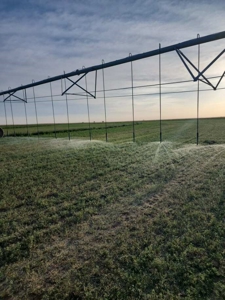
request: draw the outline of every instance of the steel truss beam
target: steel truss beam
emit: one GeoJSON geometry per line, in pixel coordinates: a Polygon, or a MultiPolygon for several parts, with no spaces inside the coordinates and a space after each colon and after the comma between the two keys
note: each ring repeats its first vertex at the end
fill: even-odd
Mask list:
{"type": "MultiPolygon", "coordinates": [[[[14,94],[15,92],[11,93],[7,96],[7,97],[3,99],[3,102],[12,101],[22,101],[26,103],[27,103],[27,98],[26,96],[24,100],[23,98],[17,96],[14,94]],[[14,97],[18,100],[11,100],[11,97],[14,97]]],[[[25,96],[26,94],[26,89],[25,91],[25,96]]]]}
{"type": "Polygon", "coordinates": [[[87,91],[88,90],[84,88],[78,84],[79,81],[89,73],[86,73],[83,75],[77,80],[75,82],[69,78],[65,78],[68,80],[73,83],[72,84],[72,85],[67,88],[63,93],[62,91],[62,97],[65,93],[67,95],[71,95],[86,96],[85,94],[71,93],[67,93],[67,91],[71,89],[74,85],[78,86],[79,88],[88,94],[92,97],[96,99],[96,95],[97,81],[97,71],[96,69],[95,78],[95,93],[94,95],[91,93],[87,91]]]}
{"type": "Polygon", "coordinates": [[[180,49],[176,49],[176,51],[179,57],[188,71],[194,81],[198,81],[198,80],[210,86],[215,90],[216,90],[225,74],[225,70],[224,72],[220,78],[218,82],[215,87],[209,80],[208,80],[206,76],[203,75],[218,59],[225,51],[225,49],[218,55],[217,55],[215,59],[214,59],[201,71],[188,59],[180,49]],[[198,73],[198,75],[196,76],[194,76],[187,63],[186,64],[186,60],[198,73]],[[204,79],[200,79],[201,76],[204,79]]]}
{"type": "MultiPolygon", "coordinates": [[[[181,49],[201,44],[206,43],[225,38],[225,31],[206,36],[197,38],[180,43],[165,47],[151,51],[140,54],[130,56],[125,58],[94,66],[87,68],[82,69],[60,75],[36,82],[22,86],[12,89],[0,92],[0,95],[3,95],[13,93],[17,91],[45,84],[51,82],[60,80],[74,76],[78,76],[82,74],[87,74],[87,73],[119,65],[138,60],[149,57],[155,56],[173,51],[176,51],[176,49],[181,49]]],[[[197,76],[196,81],[203,74],[206,70],[204,70],[197,76]]]]}

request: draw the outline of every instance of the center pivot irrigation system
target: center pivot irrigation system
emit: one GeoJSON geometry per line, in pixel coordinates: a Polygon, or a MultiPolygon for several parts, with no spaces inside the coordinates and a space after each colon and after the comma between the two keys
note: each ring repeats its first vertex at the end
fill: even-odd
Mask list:
{"type": "MultiPolygon", "coordinates": [[[[225,50],[224,48],[203,70],[200,70],[200,45],[225,38],[225,31],[201,37],[197,34],[197,38],[176,44],[165,47],[161,47],[160,43],[158,49],[146,52],[141,54],[131,55],[125,58],[106,63],[102,60],[102,64],[96,65],[86,68],[78,69],[69,73],[65,73],[39,81],[13,88],[0,92],[0,96],[3,96],[3,101],[5,113],[6,127],[7,125],[7,116],[6,103],[10,101],[12,120],[13,116],[12,102],[15,101],[24,103],[26,118],[26,124],[27,122],[27,117],[26,104],[28,103],[27,90],[32,88],[36,114],[37,132],[38,130],[38,118],[35,98],[36,100],[34,87],[41,86],[50,83],[50,95],[52,102],[52,108],[54,124],[55,127],[55,122],[53,96],[51,82],[61,81],[61,96],[65,95],[66,97],[68,128],[68,136],[70,139],[69,120],[69,112],[67,99],[67,95],[73,95],[86,96],[87,100],[87,111],[89,123],[89,131],[90,129],[90,114],[88,98],[97,98],[97,75],[99,70],[102,70],[104,109],[105,119],[105,135],[106,141],[108,140],[107,127],[106,91],[105,86],[104,69],[124,64],[131,63],[131,92],[132,107],[133,129],[133,141],[135,141],[135,121],[134,117],[135,113],[134,100],[134,88],[133,69],[132,62],[146,58],[155,56],[159,57],[158,63],[159,73],[158,83],[153,85],[159,87],[158,91],[159,107],[159,140],[162,141],[162,91],[161,87],[166,83],[162,83],[162,70],[161,55],[170,52],[176,52],[179,58],[192,78],[190,81],[197,82],[197,131],[196,137],[197,145],[199,142],[199,96],[200,92],[199,83],[201,82],[207,85],[211,89],[215,90],[219,89],[220,84],[225,74],[225,71],[219,76],[207,78],[205,74],[208,69],[224,54],[225,50]],[[180,50],[188,47],[198,46],[198,61],[197,66],[180,50]],[[87,87],[86,75],[95,71],[94,82],[95,80],[95,86],[94,91],[89,91],[87,87]],[[69,93],[70,89],[75,86],[80,89],[81,93],[69,93]],[[84,77],[86,84],[84,88],[78,83],[84,77]],[[70,87],[66,87],[66,82],[63,87],[63,79],[65,83],[67,79],[70,83],[70,87]],[[211,81],[216,78],[218,79],[216,84],[211,81]],[[16,93],[22,91],[23,96],[22,97],[16,93]],[[77,80],[71,80],[75,76],[79,76],[77,80]],[[192,71],[193,69],[198,73],[195,76],[192,71]]],[[[173,82],[174,84],[180,82],[173,82]]],[[[13,125],[15,122],[13,119],[13,125]]]]}

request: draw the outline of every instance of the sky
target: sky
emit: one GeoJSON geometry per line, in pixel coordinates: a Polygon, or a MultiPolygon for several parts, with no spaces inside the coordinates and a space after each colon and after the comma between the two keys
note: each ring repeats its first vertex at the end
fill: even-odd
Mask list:
{"type": "MultiPolygon", "coordinates": [[[[0,7],[0,90],[5,90],[36,81],[87,67],[118,59],[152,50],[169,45],[196,38],[198,33],[202,36],[220,32],[225,30],[225,0],[210,1],[161,0],[156,1],[148,0],[122,0],[118,1],[98,0],[87,0],[79,1],[73,0],[55,1],[43,0],[0,0],[0,7]]],[[[104,70],[105,92],[105,106],[104,108],[103,74],[101,70],[97,74],[97,98],[88,97],[88,102],[91,121],[105,121],[105,107],[107,121],[132,120],[132,74],[133,76],[133,87],[134,115],[136,120],[159,119],[159,86],[159,58],[156,56],[126,64],[104,70]]],[[[31,124],[36,122],[53,123],[53,110],[56,122],[66,122],[69,117],[70,122],[88,122],[87,98],[85,94],[81,96],[61,96],[62,89],[69,86],[70,81],[56,82],[32,89],[27,90],[28,103],[7,101],[3,106],[3,97],[0,98],[0,124],[25,123],[27,114],[27,122],[31,124]],[[53,96],[51,99],[51,87],[53,96]]],[[[183,118],[196,118],[197,82],[162,85],[162,119],[183,118]]],[[[161,55],[162,83],[192,80],[176,52],[161,55]]],[[[200,96],[200,117],[214,117],[225,116],[225,108],[224,99],[225,89],[215,91],[201,91],[200,96]]],[[[225,39],[201,45],[200,70],[208,65],[225,47],[225,39]]],[[[225,70],[225,54],[206,72],[206,76],[221,76],[225,70]]],[[[198,46],[182,50],[197,66],[198,46]]],[[[93,91],[95,86],[95,74],[91,73],[87,75],[87,86],[89,91],[93,91]]],[[[81,93],[78,87],[70,89],[70,93],[81,93]]],[[[210,89],[207,85],[200,83],[200,90],[210,89]]],[[[220,88],[225,88],[225,77],[221,82],[220,88]]],[[[84,87],[86,86],[85,77],[79,83],[84,87]]],[[[23,93],[17,92],[16,96],[23,97],[23,93]]]]}

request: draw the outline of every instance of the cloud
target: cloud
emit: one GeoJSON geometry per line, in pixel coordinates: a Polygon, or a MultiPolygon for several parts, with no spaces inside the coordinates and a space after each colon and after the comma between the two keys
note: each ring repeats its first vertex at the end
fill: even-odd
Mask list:
{"type": "MultiPolygon", "coordinates": [[[[41,0],[33,1],[21,1],[3,0],[0,4],[0,34],[1,38],[0,51],[0,63],[1,67],[0,80],[0,90],[6,90],[9,86],[14,87],[29,83],[33,79],[37,81],[52,76],[59,75],[65,70],[66,72],[101,63],[102,58],[106,62],[128,56],[130,52],[134,54],[156,49],[160,42],[164,46],[195,38],[198,32],[202,36],[224,30],[224,19],[225,1],[195,1],[161,0],[157,1],[147,0],[137,1],[133,0],[111,1],[107,0],[85,1],[45,1],[41,0]]],[[[158,57],[132,63],[135,71],[134,78],[135,84],[158,83],[158,57]]],[[[190,79],[189,75],[175,53],[171,53],[162,57],[163,81],[190,79]]],[[[127,86],[131,85],[130,65],[122,66],[105,70],[107,88],[127,86]]],[[[224,47],[224,40],[201,46],[201,67],[207,65],[224,47]]],[[[224,56],[210,70],[207,74],[212,75],[222,74],[224,70],[224,56]]],[[[197,47],[183,50],[195,64],[197,62],[197,47]]],[[[49,87],[44,86],[36,89],[39,94],[49,94],[49,87]]],[[[99,74],[98,89],[102,88],[102,82],[101,71],[99,74]]],[[[140,98],[140,107],[145,107],[145,98],[140,98]]],[[[1,110],[0,117],[3,121],[3,110],[1,110]]],[[[44,114],[44,105],[40,112],[44,114]]],[[[97,110],[92,109],[96,114],[97,110]]]]}

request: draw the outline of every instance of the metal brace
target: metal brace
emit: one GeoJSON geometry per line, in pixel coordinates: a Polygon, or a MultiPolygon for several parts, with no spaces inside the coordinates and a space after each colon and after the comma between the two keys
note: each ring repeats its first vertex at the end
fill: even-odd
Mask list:
{"type": "Polygon", "coordinates": [[[71,95],[86,96],[85,94],[71,93],[67,93],[67,91],[71,89],[74,85],[78,86],[79,88],[88,94],[92,97],[96,99],[96,95],[97,81],[97,71],[96,69],[95,76],[95,91],[94,95],[78,84],[79,81],[88,74],[88,72],[81,76],[78,80],[74,82],[74,81],[67,77],[66,79],[70,81],[71,83],[72,81],[72,85],[67,88],[62,94],[62,97],[65,93],[67,95],[71,95]]]}
{"type": "Polygon", "coordinates": [[[225,49],[214,59],[213,59],[211,63],[210,63],[200,72],[196,66],[188,59],[180,49],[175,49],[178,55],[194,81],[198,81],[198,80],[210,86],[215,90],[217,89],[219,85],[225,74],[225,70],[224,72],[220,78],[216,86],[215,86],[202,74],[206,73],[204,72],[209,69],[213,64],[225,51],[225,49]],[[198,72],[198,76],[194,76],[189,67],[186,61],[198,72]],[[201,76],[204,79],[200,79],[201,76]]]}
{"type": "Polygon", "coordinates": [[[25,92],[25,99],[22,98],[15,95],[15,92],[9,93],[9,94],[4,100],[3,98],[3,102],[5,102],[11,97],[13,97],[17,99],[18,100],[11,100],[10,98],[10,101],[16,102],[20,101],[19,100],[24,102],[27,103],[27,98],[26,89],[24,90],[25,92]]]}

